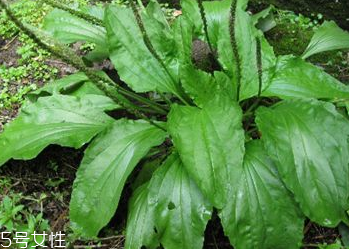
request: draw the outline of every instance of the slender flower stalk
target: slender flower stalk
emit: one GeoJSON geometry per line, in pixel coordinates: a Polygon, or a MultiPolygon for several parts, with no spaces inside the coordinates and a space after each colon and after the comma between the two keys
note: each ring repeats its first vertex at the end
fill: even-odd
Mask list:
{"type": "Polygon", "coordinates": [[[214,55],[214,51],[209,37],[208,30],[208,24],[206,16],[205,11],[202,0],[198,0],[198,4],[202,21],[203,21],[204,30],[206,39],[210,50],[211,54],[214,55]]]}
{"type": "Polygon", "coordinates": [[[256,53],[258,76],[259,85],[258,92],[258,97],[260,97],[261,96],[263,80],[263,69],[262,58],[261,41],[259,37],[256,40],[256,53]]]}
{"type": "Polygon", "coordinates": [[[229,31],[230,33],[230,41],[232,48],[233,54],[235,61],[236,65],[236,69],[237,89],[237,101],[241,100],[240,99],[241,79],[241,61],[240,56],[238,50],[236,36],[235,30],[236,20],[236,14],[237,0],[233,0],[230,9],[229,31]]]}

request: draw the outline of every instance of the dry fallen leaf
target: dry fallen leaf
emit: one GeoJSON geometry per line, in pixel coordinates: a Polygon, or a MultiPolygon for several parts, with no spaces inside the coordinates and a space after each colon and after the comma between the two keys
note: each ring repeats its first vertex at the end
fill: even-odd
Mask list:
{"type": "Polygon", "coordinates": [[[175,10],[173,13],[174,18],[175,17],[179,17],[178,16],[182,15],[182,11],[180,10],[175,10]]]}

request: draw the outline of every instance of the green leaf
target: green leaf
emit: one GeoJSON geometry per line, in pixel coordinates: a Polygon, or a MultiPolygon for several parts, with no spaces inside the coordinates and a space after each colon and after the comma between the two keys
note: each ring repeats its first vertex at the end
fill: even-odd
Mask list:
{"type": "Polygon", "coordinates": [[[339,234],[341,235],[341,239],[343,243],[344,246],[349,246],[349,229],[348,225],[347,225],[343,223],[341,223],[338,227],[339,234]]]}
{"type": "Polygon", "coordinates": [[[100,60],[104,59],[108,57],[108,49],[106,37],[106,32],[105,28],[98,26],[92,24],[65,11],[57,9],[55,9],[45,17],[43,25],[43,29],[49,33],[55,38],[64,43],[71,43],[80,41],[87,42],[91,42],[96,44],[95,49],[91,53],[90,57],[94,57],[96,60],[100,60]]]}
{"type": "Polygon", "coordinates": [[[337,226],[340,221],[346,218],[345,211],[349,209],[348,199],[349,195],[349,147],[348,143],[349,129],[349,121],[336,111],[335,107],[331,104],[314,100],[297,100],[284,101],[271,108],[263,107],[257,110],[256,122],[262,134],[262,139],[269,154],[275,162],[282,178],[286,185],[294,194],[296,199],[300,204],[302,211],[312,220],[324,226],[333,227],[337,226]]]}
{"type": "MultiPolygon", "coordinates": [[[[183,88],[187,91],[194,101],[197,106],[201,107],[215,95],[220,93],[226,88],[231,85],[230,83],[227,87],[225,84],[227,79],[231,83],[228,76],[227,76],[222,72],[214,72],[222,77],[216,78],[212,75],[203,71],[195,69],[195,68],[189,65],[186,67],[182,67],[183,76],[181,81],[183,88]],[[198,83],[201,85],[198,87],[198,83]]],[[[228,92],[231,94],[233,94],[233,89],[230,87],[231,91],[228,92]]],[[[232,100],[236,94],[230,95],[232,100]]]]}
{"type": "Polygon", "coordinates": [[[12,122],[6,125],[4,131],[0,136],[0,165],[2,165],[11,158],[16,159],[31,159],[38,155],[44,148],[50,144],[55,144],[70,147],[79,148],[89,141],[97,134],[108,126],[113,120],[102,111],[109,109],[112,105],[116,105],[110,99],[104,96],[96,96],[91,100],[88,95],[84,98],[79,98],[71,96],[55,95],[48,97],[43,97],[34,103],[27,103],[21,110],[19,117],[12,122]]]}
{"type": "Polygon", "coordinates": [[[191,24],[193,28],[193,34],[194,36],[198,36],[203,35],[203,24],[201,20],[200,12],[199,10],[197,1],[187,0],[181,0],[181,6],[183,14],[179,17],[181,18],[185,17],[191,24]]]}
{"type": "Polygon", "coordinates": [[[43,92],[46,92],[52,95],[55,93],[60,95],[61,91],[72,87],[79,83],[84,82],[89,80],[87,76],[83,73],[82,72],[78,72],[78,73],[73,74],[54,81],[52,81],[45,85],[41,88],[31,94],[35,95],[39,95],[43,92]]]}
{"type": "Polygon", "coordinates": [[[301,58],[305,59],[315,54],[323,52],[341,49],[349,49],[349,32],[345,31],[338,27],[336,23],[332,21],[325,21],[315,32],[308,46],[304,52],[301,58]]]}
{"type": "MultiPolygon", "coordinates": [[[[67,95],[74,96],[80,98],[89,99],[89,101],[93,102],[96,108],[100,107],[102,111],[103,110],[107,111],[122,108],[110,99],[106,98],[102,98],[101,95],[105,96],[105,93],[99,89],[96,85],[92,83],[84,73],[78,71],[78,73],[70,75],[54,81],[49,82],[49,83],[37,90],[28,94],[28,99],[32,102],[36,102],[38,98],[43,97],[54,95],[67,95]],[[108,100],[109,104],[106,104],[108,100]]],[[[104,72],[100,71],[99,75],[108,77],[104,72]]]]}
{"type": "Polygon", "coordinates": [[[201,249],[203,246],[205,227],[212,214],[212,205],[204,197],[195,183],[190,177],[182,164],[181,160],[177,154],[172,154],[165,162],[155,173],[149,185],[149,193],[148,197],[149,207],[154,208],[155,216],[155,224],[161,244],[168,249],[201,249]]]}
{"type": "Polygon", "coordinates": [[[137,92],[158,91],[165,92],[169,92],[178,96],[182,95],[179,89],[178,70],[178,62],[176,59],[175,42],[172,32],[167,23],[160,22],[161,18],[153,13],[155,6],[146,12],[142,12],[142,18],[149,37],[155,50],[166,66],[167,70],[164,69],[159,62],[149,51],[143,41],[142,35],[131,10],[126,8],[111,6],[106,9],[106,22],[110,54],[110,57],[122,80],[126,82],[131,88],[137,92]]]}
{"type": "Polygon", "coordinates": [[[127,249],[139,249],[145,246],[150,249],[154,248],[158,248],[159,244],[158,236],[155,232],[155,213],[153,208],[148,205],[148,184],[144,184],[137,189],[130,200],[129,205],[129,212],[127,220],[126,236],[125,247],[127,249]]]}
{"type": "Polygon", "coordinates": [[[348,249],[347,247],[343,247],[343,246],[340,240],[338,238],[334,244],[329,244],[329,245],[326,243],[322,244],[318,244],[318,248],[321,249],[348,249]]]}
{"type": "Polygon", "coordinates": [[[82,12],[84,12],[90,15],[95,17],[96,18],[102,20],[100,21],[104,20],[104,18],[105,8],[103,7],[98,6],[94,5],[86,5],[88,6],[84,6],[80,7],[82,12]]]}
{"type": "Polygon", "coordinates": [[[137,164],[148,152],[152,147],[160,145],[166,137],[166,133],[144,121],[138,121],[120,120],[115,122],[113,126],[98,136],[89,146],[77,173],[77,177],[74,183],[72,197],[70,205],[70,217],[73,229],[79,234],[89,237],[96,236],[100,230],[109,222],[116,210],[126,180],[137,164]]]}
{"type": "Polygon", "coordinates": [[[161,156],[151,161],[148,161],[141,165],[140,166],[141,168],[139,173],[138,173],[136,178],[132,182],[132,189],[134,190],[151,180],[153,174],[159,167],[161,163],[164,159],[165,158],[161,156]]]}
{"type": "Polygon", "coordinates": [[[252,20],[254,25],[263,32],[266,32],[274,28],[277,24],[274,17],[273,12],[275,8],[272,6],[269,7],[257,13],[252,16],[252,20]]]}
{"type": "MultiPolygon", "coordinates": [[[[55,94],[60,94],[74,96],[82,98],[86,98],[86,94],[93,98],[93,95],[105,95],[105,93],[101,90],[93,83],[89,79],[83,72],[79,72],[74,74],[64,77],[60,79],[49,82],[49,83],[37,90],[28,94],[28,98],[31,102],[35,102],[38,98],[48,96],[55,94]]],[[[107,74],[102,71],[96,72],[101,76],[110,79],[107,74]]],[[[111,110],[119,108],[116,104],[111,105],[111,110]]],[[[109,86],[109,90],[116,90],[111,86],[109,86]]]]}
{"type": "Polygon", "coordinates": [[[237,103],[225,97],[214,99],[206,103],[202,109],[195,107],[188,107],[176,105],[173,106],[169,115],[168,128],[185,167],[189,174],[195,181],[206,197],[218,208],[222,208],[227,200],[227,196],[231,187],[231,181],[235,172],[235,168],[241,166],[244,152],[244,133],[242,127],[242,113],[240,108],[237,103]]]}
{"type": "Polygon", "coordinates": [[[65,11],[59,9],[55,9],[45,17],[43,25],[43,29],[52,34],[55,38],[64,43],[71,43],[79,41],[83,41],[92,42],[98,45],[106,47],[106,32],[104,28],[99,26],[94,25],[65,11]]]}
{"type": "Polygon", "coordinates": [[[252,141],[246,145],[246,152],[243,166],[238,173],[237,181],[233,182],[233,191],[228,203],[223,209],[220,214],[225,233],[229,237],[232,244],[237,249],[253,248],[264,249],[275,248],[292,249],[296,249],[300,247],[302,241],[304,221],[298,206],[295,203],[289,191],[284,187],[283,183],[280,179],[276,169],[260,141],[252,141]]]}
{"type": "Polygon", "coordinates": [[[63,92],[61,91],[66,92],[70,89],[77,89],[81,87],[83,85],[89,80],[87,76],[83,73],[79,72],[80,73],[73,74],[62,78],[57,80],[52,81],[48,83],[39,89],[35,91],[28,94],[28,99],[33,102],[34,102],[40,97],[45,96],[49,96],[53,94],[60,94],[63,92]]]}
{"type": "Polygon", "coordinates": [[[281,56],[278,60],[274,75],[268,87],[262,91],[262,95],[267,97],[276,96],[283,99],[296,98],[313,98],[336,99],[349,99],[349,87],[343,84],[336,79],[319,68],[299,58],[291,56],[281,56]]]}

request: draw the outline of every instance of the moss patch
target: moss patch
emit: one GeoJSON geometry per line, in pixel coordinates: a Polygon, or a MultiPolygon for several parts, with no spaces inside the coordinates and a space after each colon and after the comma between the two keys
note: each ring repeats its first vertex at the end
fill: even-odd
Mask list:
{"type": "Polygon", "coordinates": [[[288,54],[301,55],[307,46],[313,34],[313,30],[304,30],[299,28],[297,24],[285,23],[280,23],[273,29],[269,31],[266,35],[270,43],[274,48],[275,53],[278,55],[284,55],[288,54]]]}

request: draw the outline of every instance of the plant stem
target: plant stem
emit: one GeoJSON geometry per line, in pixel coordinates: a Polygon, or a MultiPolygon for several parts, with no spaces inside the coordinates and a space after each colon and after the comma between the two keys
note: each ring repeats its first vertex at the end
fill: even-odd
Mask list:
{"type": "Polygon", "coordinates": [[[248,135],[250,135],[255,132],[259,130],[256,128],[254,128],[248,131],[247,132],[248,135]]]}
{"type": "Polygon", "coordinates": [[[317,244],[304,244],[303,247],[314,247],[319,248],[319,245],[317,244]]]}
{"type": "Polygon", "coordinates": [[[143,11],[145,9],[145,5],[144,7],[142,0],[137,0],[138,4],[143,11]]]}
{"type": "Polygon", "coordinates": [[[158,92],[161,97],[166,103],[169,107],[170,105],[171,107],[172,103],[170,100],[171,99],[169,99],[160,91],[158,91],[158,92]]]}
{"type": "Polygon", "coordinates": [[[189,103],[192,101],[188,100],[187,100],[180,95],[179,94],[175,94],[180,101],[184,104],[188,106],[192,105],[189,103]]]}
{"type": "Polygon", "coordinates": [[[206,38],[211,54],[214,55],[214,53],[212,45],[210,41],[209,35],[208,32],[208,28],[207,19],[205,13],[205,11],[202,0],[198,0],[198,4],[202,21],[203,21],[204,29],[205,34],[206,38]]]}
{"type": "Polygon", "coordinates": [[[258,97],[260,97],[262,92],[263,76],[263,71],[262,56],[261,43],[260,38],[257,38],[256,41],[256,53],[258,76],[259,85],[258,92],[258,97]]]}
{"type": "Polygon", "coordinates": [[[165,115],[167,114],[167,111],[163,109],[164,108],[160,105],[150,100],[132,92],[122,89],[120,89],[119,92],[125,96],[127,96],[133,99],[145,104],[150,107],[154,110],[158,112],[157,113],[165,115]]]}
{"type": "Polygon", "coordinates": [[[236,36],[235,28],[236,22],[236,14],[237,0],[233,0],[230,9],[230,20],[229,25],[230,37],[230,41],[232,48],[233,53],[236,64],[236,69],[237,89],[237,101],[241,100],[240,99],[241,79],[241,63],[240,56],[238,50],[236,36]]]}
{"type": "Polygon", "coordinates": [[[258,107],[258,106],[260,102],[260,98],[258,98],[247,110],[244,115],[246,117],[247,117],[254,114],[255,108],[258,107]]]}

